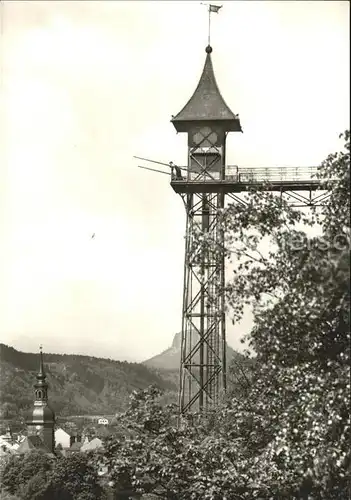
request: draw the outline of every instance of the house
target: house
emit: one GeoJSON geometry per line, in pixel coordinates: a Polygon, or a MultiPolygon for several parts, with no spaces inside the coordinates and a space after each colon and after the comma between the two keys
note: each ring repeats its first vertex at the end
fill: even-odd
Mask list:
{"type": "Polygon", "coordinates": [[[89,442],[84,442],[80,449],[81,452],[85,452],[92,451],[98,449],[103,448],[103,445],[102,440],[96,437],[89,442]]]}
{"type": "Polygon", "coordinates": [[[55,431],[55,443],[56,447],[60,445],[63,449],[69,448],[71,445],[72,436],[62,428],[57,428],[55,431]]]}
{"type": "Polygon", "coordinates": [[[99,418],[98,421],[98,425],[108,425],[109,423],[108,419],[104,418],[99,418]]]}
{"type": "Polygon", "coordinates": [[[19,447],[19,443],[17,442],[16,441],[12,433],[10,428],[8,426],[6,433],[6,434],[0,436],[0,445],[1,455],[5,455],[10,453],[16,453],[17,448],[19,447]]]}
{"type": "Polygon", "coordinates": [[[16,440],[16,442],[20,444],[26,437],[24,434],[18,434],[16,440]]]}
{"type": "Polygon", "coordinates": [[[90,440],[89,440],[88,436],[85,436],[82,444],[85,445],[87,445],[88,444],[90,440]]]}
{"type": "Polygon", "coordinates": [[[15,453],[16,452],[16,448],[10,443],[4,440],[1,440],[0,438],[0,454],[1,456],[15,453]]]}
{"type": "Polygon", "coordinates": [[[1,441],[11,444],[15,441],[14,440],[13,435],[9,426],[8,426],[6,430],[6,433],[0,436],[1,441]]]}
{"type": "Polygon", "coordinates": [[[75,441],[66,451],[66,455],[80,452],[83,445],[83,443],[78,441],[75,441]]]}
{"type": "Polygon", "coordinates": [[[64,429],[62,427],[58,427],[55,431],[55,444],[57,448],[58,446],[63,449],[68,449],[76,442],[81,442],[81,436],[76,433],[75,431],[73,432],[68,432],[64,429]]]}

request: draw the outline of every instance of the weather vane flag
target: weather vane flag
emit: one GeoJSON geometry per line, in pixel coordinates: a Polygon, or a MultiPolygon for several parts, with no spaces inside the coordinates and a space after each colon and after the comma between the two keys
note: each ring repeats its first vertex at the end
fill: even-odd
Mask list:
{"type": "Polygon", "coordinates": [[[208,45],[210,45],[210,38],[211,20],[211,13],[218,13],[219,11],[222,7],[222,5],[220,6],[215,5],[211,4],[206,4],[201,2],[201,5],[206,5],[208,8],[209,17],[208,32],[208,45]]]}

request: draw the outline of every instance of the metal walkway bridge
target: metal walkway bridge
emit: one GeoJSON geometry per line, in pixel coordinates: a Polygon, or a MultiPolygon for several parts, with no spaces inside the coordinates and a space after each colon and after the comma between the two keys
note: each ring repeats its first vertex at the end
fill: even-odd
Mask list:
{"type": "Polygon", "coordinates": [[[205,174],[198,169],[187,170],[184,166],[181,171],[188,170],[187,175],[180,177],[176,175],[173,170],[171,184],[175,192],[180,193],[198,193],[207,192],[237,193],[248,190],[253,187],[261,187],[265,186],[267,190],[280,192],[291,191],[314,191],[323,189],[322,181],[317,178],[318,167],[262,167],[252,168],[233,166],[226,166],[224,176],[219,172],[210,172],[207,169],[205,174]]]}

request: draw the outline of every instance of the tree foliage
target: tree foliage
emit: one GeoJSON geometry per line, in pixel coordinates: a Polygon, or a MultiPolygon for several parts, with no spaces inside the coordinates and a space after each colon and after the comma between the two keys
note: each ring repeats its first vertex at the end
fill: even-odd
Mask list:
{"type": "Polygon", "coordinates": [[[254,327],[247,339],[256,354],[256,376],[248,399],[255,401],[254,412],[262,415],[263,430],[267,430],[267,444],[263,442],[256,479],[260,483],[270,485],[259,494],[278,496],[283,493],[291,496],[312,494],[314,498],[347,498],[350,467],[349,443],[350,437],[349,397],[350,353],[350,317],[349,313],[350,293],[350,133],[343,133],[344,151],[329,156],[321,166],[318,175],[330,193],[325,205],[309,217],[268,192],[253,192],[248,206],[232,205],[222,218],[229,232],[229,244],[239,260],[227,292],[236,319],[240,319],[244,305],[252,305],[254,313],[254,327]],[[300,228],[302,223],[311,227],[320,222],[322,231],[320,236],[311,236],[300,228]],[[260,245],[268,234],[271,242],[268,255],[263,254],[260,245]],[[244,232],[252,229],[253,235],[243,249],[244,232]]]}
{"type": "Polygon", "coordinates": [[[10,455],[2,471],[1,479],[2,487],[12,494],[17,494],[19,490],[25,486],[34,476],[38,475],[42,477],[47,475],[51,471],[52,465],[52,459],[41,452],[35,450],[25,455],[10,455]]]}
{"type": "MultiPolygon", "coordinates": [[[[116,490],[153,491],[164,499],[282,499],[289,498],[318,500],[348,498],[350,475],[350,452],[349,379],[350,361],[349,310],[350,290],[349,269],[350,225],[349,171],[350,136],[348,131],[343,136],[345,143],[344,150],[327,158],[317,173],[330,194],[323,207],[307,213],[292,207],[287,201],[264,189],[248,193],[246,205],[232,204],[221,215],[221,223],[227,234],[225,253],[235,258],[236,265],[226,289],[228,305],[235,321],[240,320],[245,307],[252,306],[255,325],[247,338],[250,348],[255,354],[255,362],[245,366],[241,380],[241,391],[233,391],[222,405],[206,417],[192,416],[196,424],[184,420],[180,428],[174,425],[171,408],[163,410],[157,403],[157,393],[145,391],[134,395],[131,407],[122,417],[128,431],[122,440],[111,439],[107,445],[105,456],[116,490]]],[[[209,251],[222,251],[204,233],[198,241],[209,251]]]]}
{"type": "Polygon", "coordinates": [[[163,499],[222,499],[226,493],[228,499],[239,498],[231,492],[233,475],[238,466],[232,462],[236,456],[234,445],[227,447],[225,437],[215,432],[213,424],[217,417],[211,413],[205,418],[196,415],[184,420],[180,426],[176,425],[176,413],[174,405],[162,406],[159,401],[161,394],[154,387],[148,390],[136,391],[132,396],[129,410],[119,417],[125,435],[111,438],[107,441],[101,459],[108,468],[111,485],[114,489],[116,499],[128,498],[134,493],[152,493],[163,499]]]}
{"type": "Polygon", "coordinates": [[[22,500],[96,500],[104,498],[104,493],[99,481],[97,471],[91,462],[91,457],[86,454],[76,454],[65,457],[61,456],[51,457],[42,452],[33,451],[27,454],[18,456],[14,455],[9,458],[4,468],[1,480],[3,489],[11,494],[15,494],[22,500]]]}

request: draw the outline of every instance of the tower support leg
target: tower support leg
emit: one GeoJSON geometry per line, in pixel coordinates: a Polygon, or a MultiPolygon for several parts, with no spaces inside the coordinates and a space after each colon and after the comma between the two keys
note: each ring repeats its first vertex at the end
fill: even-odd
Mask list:
{"type": "Polygon", "coordinates": [[[220,193],[200,194],[188,194],[186,200],[187,218],[184,275],[180,380],[179,404],[181,413],[206,410],[217,404],[221,390],[225,390],[226,384],[226,356],[224,294],[224,255],[219,249],[223,248],[223,232],[219,223],[219,210],[224,207],[224,195],[220,193]],[[210,245],[203,245],[198,235],[202,234],[206,241],[211,241],[210,245]]]}

